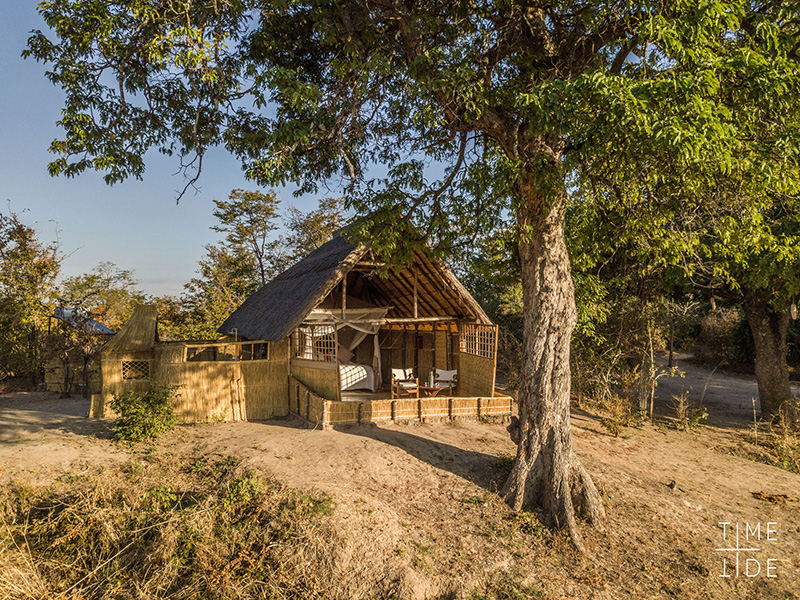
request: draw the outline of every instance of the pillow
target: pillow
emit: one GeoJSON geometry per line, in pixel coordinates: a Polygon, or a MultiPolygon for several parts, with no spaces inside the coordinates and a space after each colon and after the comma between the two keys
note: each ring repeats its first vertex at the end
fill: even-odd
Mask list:
{"type": "Polygon", "coordinates": [[[349,364],[355,354],[349,350],[341,345],[337,345],[337,358],[340,364],[349,364]]]}

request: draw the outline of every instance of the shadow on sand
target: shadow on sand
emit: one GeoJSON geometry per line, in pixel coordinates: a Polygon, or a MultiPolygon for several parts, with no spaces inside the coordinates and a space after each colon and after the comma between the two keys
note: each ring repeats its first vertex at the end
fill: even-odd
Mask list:
{"type": "MultiPolygon", "coordinates": [[[[333,430],[338,434],[354,435],[393,446],[434,467],[453,474],[490,491],[495,491],[504,484],[510,470],[511,462],[510,457],[500,456],[463,448],[418,434],[406,431],[402,429],[419,429],[413,425],[389,429],[372,424],[340,426],[333,430]]],[[[263,422],[268,425],[298,429],[305,429],[309,424],[301,417],[291,416],[283,419],[274,419],[263,422]]],[[[486,427],[505,427],[500,425],[486,425],[486,427]]]]}
{"type": "Polygon", "coordinates": [[[112,435],[110,420],[87,419],[90,401],[83,398],[71,398],[61,399],[55,394],[42,395],[18,393],[5,395],[0,400],[0,443],[6,444],[24,441],[37,432],[43,430],[54,430],[78,436],[90,436],[102,439],[110,439],[112,435]]]}

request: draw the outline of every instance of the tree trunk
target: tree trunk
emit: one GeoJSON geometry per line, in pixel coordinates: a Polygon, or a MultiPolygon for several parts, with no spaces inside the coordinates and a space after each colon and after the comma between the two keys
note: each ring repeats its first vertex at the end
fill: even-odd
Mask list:
{"type": "Polygon", "coordinates": [[[671,318],[669,328],[669,353],[668,368],[672,368],[674,365],[674,318],[671,318]]]}
{"type": "Polygon", "coordinates": [[[541,507],[553,527],[567,527],[575,546],[583,550],[576,522],[576,512],[596,524],[605,516],[602,502],[591,478],[572,450],[570,418],[570,395],[571,377],[569,364],[571,335],[577,319],[573,285],[564,232],[564,213],[567,197],[563,188],[553,199],[542,193],[532,175],[517,183],[518,210],[517,214],[520,236],[519,248],[522,274],[524,317],[524,337],[519,395],[519,418],[509,429],[518,447],[516,461],[502,492],[503,497],[517,511],[526,505],[541,507]]]}
{"type": "Polygon", "coordinates": [[[745,300],[744,307],[748,322],[753,335],[755,348],[755,371],[758,387],[762,414],[773,416],[778,415],[781,405],[792,399],[792,395],[787,358],[788,351],[787,332],[790,318],[788,310],[776,314],[770,307],[768,296],[764,294],[755,294],[745,300]]]}

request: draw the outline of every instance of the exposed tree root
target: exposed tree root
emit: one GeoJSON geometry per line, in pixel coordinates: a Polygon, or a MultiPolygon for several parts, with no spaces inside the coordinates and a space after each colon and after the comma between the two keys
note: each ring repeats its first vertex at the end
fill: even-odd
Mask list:
{"type": "Polygon", "coordinates": [[[568,433],[565,441],[551,429],[545,437],[538,433],[521,434],[519,420],[515,418],[508,428],[512,438],[518,445],[517,459],[510,475],[501,492],[501,496],[516,511],[535,506],[542,508],[549,521],[547,525],[556,528],[566,528],[575,547],[585,553],[575,514],[594,525],[601,525],[605,513],[600,496],[590,476],[572,450],[568,433]]]}

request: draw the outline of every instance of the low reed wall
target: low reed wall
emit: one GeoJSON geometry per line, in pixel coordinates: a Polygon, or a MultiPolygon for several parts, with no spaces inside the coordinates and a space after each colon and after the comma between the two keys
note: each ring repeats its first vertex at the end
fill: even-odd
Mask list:
{"type": "Polygon", "coordinates": [[[487,418],[508,418],[513,414],[513,400],[510,396],[478,397],[465,398],[455,397],[441,397],[413,399],[390,399],[355,401],[335,401],[327,400],[315,394],[297,380],[292,379],[290,386],[290,410],[324,429],[337,426],[372,422],[376,423],[389,421],[404,422],[422,422],[487,418]]]}

